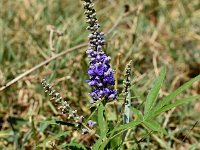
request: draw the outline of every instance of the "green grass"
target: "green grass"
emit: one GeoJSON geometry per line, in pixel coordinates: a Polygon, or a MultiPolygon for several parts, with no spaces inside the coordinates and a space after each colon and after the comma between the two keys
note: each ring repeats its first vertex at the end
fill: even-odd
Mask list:
{"type": "MultiPolygon", "coordinates": [[[[147,1],[131,0],[124,2],[121,0],[106,0],[103,2],[100,0],[96,0],[97,15],[102,26],[102,31],[107,31],[113,27],[118,18],[122,15],[119,24],[106,36],[107,44],[107,48],[106,53],[112,57],[112,65],[115,69],[117,54],[121,53],[119,69],[118,90],[122,91],[123,72],[126,64],[131,59],[133,60],[132,73],[132,82],[136,86],[130,90],[133,93],[137,92],[140,97],[133,100],[135,109],[143,103],[142,97],[147,96],[147,91],[152,87],[155,77],[159,75],[161,68],[165,65],[167,68],[167,73],[162,88],[158,97],[158,100],[172,92],[190,79],[200,74],[200,48],[199,43],[200,39],[200,35],[198,30],[200,25],[200,2],[197,0],[157,1],[159,0],[147,1]],[[124,8],[126,8],[126,14],[124,15],[124,8]],[[137,91],[133,90],[137,87],[137,91]],[[140,8],[139,12],[136,11],[140,8]]],[[[45,94],[40,83],[43,78],[47,78],[60,92],[65,99],[81,114],[86,116],[90,114],[89,106],[89,97],[88,93],[90,89],[85,81],[88,77],[86,73],[88,60],[85,54],[86,46],[80,50],[76,50],[55,60],[30,74],[4,90],[0,92],[0,149],[29,149],[39,144],[43,145],[44,139],[50,139],[55,135],[63,134],[59,131],[71,130],[71,127],[52,124],[43,121],[56,117],[58,113],[45,94]],[[11,116],[12,124],[8,121],[11,116]]],[[[49,33],[46,29],[48,25],[52,25],[63,32],[65,36],[55,39],[56,54],[66,49],[70,48],[87,41],[88,31],[85,30],[87,24],[85,22],[82,3],[81,1],[67,0],[0,0],[0,85],[3,85],[51,56],[48,43],[49,33]]],[[[136,146],[132,134],[139,140],[144,137],[144,139],[139,143],[142,149],[196,149],[200,148],[198,141],[200,141],[200,124],[199,109],[200,101],[198,100],[185,105],[178,107],[163,114],[158,119],[161,124],[167,130],[167,135],[153,134],[155,133],[148,134],[148,130],[138,127],[132,133],[128,133],[128,138],[126,143],[127,147],[136,146]]],[[[76,139],[88,146],[95,142],[95,137],[89,135],[83,136],[77,130],[74,134],[64,135],[55,141],[56,145],[70,143],[70,139],[76,139]]],[[[188,90],[177,97],[178,100],[184,97],[200,94],[200,84],[196,82],[188,90]]]]}

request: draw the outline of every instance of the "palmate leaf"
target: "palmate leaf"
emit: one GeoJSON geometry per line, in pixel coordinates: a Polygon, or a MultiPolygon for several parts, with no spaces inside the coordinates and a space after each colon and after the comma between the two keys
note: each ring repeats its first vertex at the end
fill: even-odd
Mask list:
{"type": "Polygon", "coordinates": [[[159,93],[159,91],[163,83],[166,73],[166,68],[165,66],[162,70],[160,75],[156,81],[153,88],[151,89],[147,96],[147,97],[145,105],[144,113],[145,117],[147,113],[148,114],[151,110],[154,105],[159,93]]]}
{"type": "MultiPolygon", "coordinates": [[[[157,104],[158,105],[154,108],[154,112],[159,110],[164,106],[170,102],[174,98],[183,91],[185,90],[194,83],[194,82],[199,80],[200,79],[200,75],[197,76],[184,84],[180,87],[170,94],[157,104]]],[[[151,114],[152,116],[152,113],[151,114]]]]}
{"type": "Polygon", "coordinates": [[[152,117],[154,117],[158,115],[171,109],[180,105],[190,102],[199,98],[200,98],[200,95],[196,95],[198,96],[190,96],[186,98],[176,100],[174,103],[167,105],[163,107],[156,111],[155,110],[152,117]]]}

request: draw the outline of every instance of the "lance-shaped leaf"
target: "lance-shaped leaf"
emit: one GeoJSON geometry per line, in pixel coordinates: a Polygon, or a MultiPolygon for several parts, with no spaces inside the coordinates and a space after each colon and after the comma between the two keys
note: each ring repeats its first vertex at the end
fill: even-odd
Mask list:
{"type": "Polygon", "coordinates": [[[186,98],[176,100],[174,103],[167,105],[161,108],[153,113],[153,117],[158,115],[171,109],[180,105],[190,102],[199,98],[200,98],[200,95],[196,95],[198,96],[190,96],[186,98]]]}
{"type": "Polygon", "coordinates": [[[197,76],[184,84],[173,92],[166,97],[161,101],[160,101],[156,107],[155,107],[154,111],[156,111],[160,109],[167,104],[172,100],[174,99],[172,98],[174,98],[183,91],[185,90],[190,86],[196,81],[200,80],[200,75],[197,76]]]}
{"type": "Polygon", "coordinates": [[[160,75],[156,81],[153,88],[151,89],[147,96],[146,102],[145,105],[144,115],[146,116],[150,111],[154,105],[159,93],[159,91],[163,83],[166,73],[166,69],[165,66],[162,70],[160,75]]]}

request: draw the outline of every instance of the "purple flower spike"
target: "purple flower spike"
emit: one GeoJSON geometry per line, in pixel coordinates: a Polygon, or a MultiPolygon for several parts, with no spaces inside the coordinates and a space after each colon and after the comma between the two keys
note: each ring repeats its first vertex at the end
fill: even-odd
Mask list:
{"type": "Polygon", "coordinates": [[[95,121],[89,120],[88,123],[89,127],[92,128],[97,124],[95,121]]]}
{"type": "Polygon", "coordinates": [[[112,90],[115,83],[114,75],[112,68],[111,68],[109,63],[111,58],[105,54],[103,50],[103,46],[105,45],[104,33],[98,31],[100,26],[98,22],[98,20],[96,16],[96,12],[94,8],[93,0],[83,0],[85,1],[84,5],[85,13],[88,25],[87,29],[91,31],[91,32],[88,37],[89,39],[89,48],[86,52],[90,60],[90,64],[89,68],[87,72],[89,76],[89,78],[86,82],[92,87],[92,92],[90,92],[90,94],[92,98],[89,103],[94,103],[98,100],[100,99],[104,99],[107,101],[116,99],[116,90],[112,90]]]}

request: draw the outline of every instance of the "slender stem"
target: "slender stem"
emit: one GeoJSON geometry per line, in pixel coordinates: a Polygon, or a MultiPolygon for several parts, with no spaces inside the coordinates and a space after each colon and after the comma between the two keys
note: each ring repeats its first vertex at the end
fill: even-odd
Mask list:
{"type": "MultiPolygon", "coordinates": [[[[115,79],[115,90],[117,90],[118,84],[118,75],[119,65],[121,53],[118,53],[117,56],[116,66],[115,79]]],[[[119,113],[116,102],[114,102],[115,112],[116,112],[117,122],[119,119],[119,113]]]]}
{"type": "Polygon", "coordinates": [[[115,79],[116,80],[115,83],[115,90],[117,90],[118,82],[118,75],[119,65],[121,53],[118,53],[117,56],[116,66],[115,79]]]}

